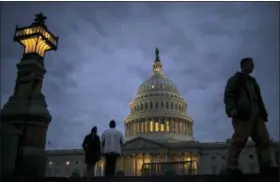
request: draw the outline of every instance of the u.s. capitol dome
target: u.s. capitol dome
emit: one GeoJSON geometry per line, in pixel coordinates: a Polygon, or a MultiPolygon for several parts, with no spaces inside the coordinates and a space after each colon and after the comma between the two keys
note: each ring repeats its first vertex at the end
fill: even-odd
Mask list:
{"type": "Polygon", "coordinates": [[[130,104],[130,113],[125,120],[125,132],[126,140],[130,140],[139,136],[159,142],[193,141],[193,120],[188,115],[186,111],[187,109],[187,105],[183,98],[180,94],[179,90],[175,84],[163,74],[163,65],[159,57],[159,52],[156,48],[156,56],[152,66],[152,74],[148,79],[141,84],[135,97],[130,104]]]}

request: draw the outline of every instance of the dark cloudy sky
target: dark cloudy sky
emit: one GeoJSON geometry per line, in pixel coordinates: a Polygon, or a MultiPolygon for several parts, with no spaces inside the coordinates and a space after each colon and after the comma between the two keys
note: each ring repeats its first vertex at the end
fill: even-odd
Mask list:
{"type": "Polygon", "coordinates": [[[58,51],[48,53],[45,59],[45,64],[48,72],[45,77],[43,91],[46,96],[49,109],[53,117],[48,133],[48,140],[52,141],[48,149],[80,148],[81,140],[93,125],[98,125],[100,133],[107,127],[109,119],[115,119],[119,128],[124,131],[124,120],[129,112],[128,104],[134,97],[140,84],[151,75],[151,71],[155,47],[159,47],[161,59],[164,65],[164,74],[176,84],[188,104],[188,113],[194,120],[194,134],[196,140],[207,142],[223,141],[232,135],[231,121],[226,117],[222,100],[224,88],[227,78],[239,69],[239,60],[245,56],[251,56],[255,59],[256,67],[254,74],[260,84],[269,115],[268,129],[274,139],[279,139],[279,6],[274,2],[260,3],[145,3],[140,2],[128,3],[38,3],[31,2],[27,3],[10,2],[1,4],[1,108],[12,93],[16,76],[16,64],[21,57],[23,49],[20,45],[12,41],[16,24],[22,26],[29,25],[33,20],[35,13],[42,12],[48,17],[47,24],[50,30],[60,37],[58,51]]]}

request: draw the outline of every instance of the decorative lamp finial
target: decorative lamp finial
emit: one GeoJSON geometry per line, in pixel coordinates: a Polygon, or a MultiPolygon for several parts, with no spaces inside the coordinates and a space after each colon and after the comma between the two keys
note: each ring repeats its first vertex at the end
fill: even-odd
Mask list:
{"type": "Polygon", "coordinates": [[[39,24],[45,24],[45,20],[48,18],[42,14],[44,13],[40,13],[35,15],[34,23],[39,24]]]}

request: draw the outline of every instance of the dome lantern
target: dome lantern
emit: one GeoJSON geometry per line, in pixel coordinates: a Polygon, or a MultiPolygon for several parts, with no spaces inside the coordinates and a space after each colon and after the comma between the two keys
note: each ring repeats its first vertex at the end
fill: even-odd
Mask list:
{"type": "Polygon", "coordinates": [[[153,73],[156,74],[160,74],[161,76],[162,72],[162,66],[163,66],[159,58],[159,50],[160,49],[156,48],[155,53],[155,60],[153,64],[153,73]]]}

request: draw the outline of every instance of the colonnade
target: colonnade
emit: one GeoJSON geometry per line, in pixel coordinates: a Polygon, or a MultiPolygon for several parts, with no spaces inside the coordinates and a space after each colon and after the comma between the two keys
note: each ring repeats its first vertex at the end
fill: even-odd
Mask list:
{"type": "MultiPolygon", "coordinates": [[[[140,176],[142,172],[142,165],[145,163],[152,163],[171,162],[193,161],[192,162],[193,172],[197,174],[198,158],[196,154],[188,153],[176,153],[172,154],[160,153],[149,153],[151,154],[145,153],[136,153],[134,154],[130,154],[124,155],[118,159],[116,169],[116,171],[121,170],[119,171],[123,171],[125,176],[140,176]]],[[[178,168],[185,168],[186,169],[188,167],[181,165],[182,166],[176,165],[177,171],[181,171],[183,170],[178,168]]],[[[103,172],[104,170],[104,160],[100,161],[98,165],[100,165],[102,169],[103,172]]]]}
{"type": "Polygon", "coordinates": [[[142,133],[155,132],[161,132],[174,133],[183,134],[191,136],[193,135],[192,124],[192,123],[186,120],[171,118],[146,118],[148,119],[144,119],[131,121],[125,124],[125,136],[128,137],[132,136],[136,136],[142,133]]]}

